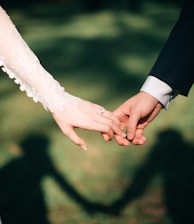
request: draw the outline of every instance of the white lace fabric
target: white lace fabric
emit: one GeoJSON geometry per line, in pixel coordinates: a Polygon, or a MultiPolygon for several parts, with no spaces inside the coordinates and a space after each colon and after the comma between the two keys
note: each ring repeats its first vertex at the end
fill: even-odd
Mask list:
{"type": "Polygon", "coordinates": [[[51,112],[58,110],[62,110],[66,107],[68,102],[76,102],[78,98],[70,95],[65,90],[43,67],[36,56],[31,50],[21,36],[7,14],[0,5],[0,66],[4,72],[8,74],[9,78],[13,79],[15,83],[19,85],[21,90],[26,92],[27,96],[31,97],[36,102],[40,102],[45,108],[51,112]]]}

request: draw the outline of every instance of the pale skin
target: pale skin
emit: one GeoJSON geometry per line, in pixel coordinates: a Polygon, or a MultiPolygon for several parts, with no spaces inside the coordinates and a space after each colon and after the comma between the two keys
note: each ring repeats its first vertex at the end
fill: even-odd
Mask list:
{"type": "Polygon", "coordinates": [[[51,112],[52,116],[63,133],[67,136],[76,144],[84,149],[88,148],[85,142],[75,131],[75,128],[79,128],[87,130],[93,130],[107,135],[109,139],[112,139],[115,134],[122,137],[124,135],[120,129],[120,121],[114,114],[106,110],[102,107],[89,101],[83,100],[65,92],[61,89],[63,89],[46,70],[40,63],[38,59],[25,42],[13,24],[10,18],[0,5],[0,67],[8,74],[10,78],[14,78],[15,82],[21,85],[23,89],[27,92],[29,96],[36,98],[35,102],[41,102],[43,106],[51,112]]]}
{"type": "MultiPolygon", "coordinates": [[[[128,146],[129,146],[131,142],[132,144],[137,145],[141,145],[145,143],[146,139],[144,135],[144,131],[147,126],[148,126],[150,122],[152,122],[157,115],[158,115],[162,108],[162,106],[157,99],[150,95],[144,92],[140,92],[138,93],[127,100],[116,109],[113,113],[117,116],[121,123],[121,129],[123,132],[126,128],[126,132],[127,138],[123,138],[119,136],[115,135],[115,139],[119,145],[128,146]]],[[[104,135],[103,134],[104,139],[108,140],[108,136],[104,135]]]]}
{"type": "Polygon", "coordinates": [[[98,105],[85,100],[81,100],[79,104],[71,106],[73,107],[71,108],[65,109],[62,111],[57,111],[52,113],[52,115],[54,119],[64,134],[69,137],[72,141],[73,142],[85,150],[87,149],[87,146],[84,140],[80,137],[78,135],[75,131],[75,128],[79,128],[88,130],[92,130],[100,132],[106,134],[107,138],[110,140],[115,136],[113,135],[119,136],[122,140],[123,136],[123,133],[121,129],[120,131],[120,122],[118,118],[112,113],[111,112],[106,110],[102,114],[102,107],[98,105]]]}

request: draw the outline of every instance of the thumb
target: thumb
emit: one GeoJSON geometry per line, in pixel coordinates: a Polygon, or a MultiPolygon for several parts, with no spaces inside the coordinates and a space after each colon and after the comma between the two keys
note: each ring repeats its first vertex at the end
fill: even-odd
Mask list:
{"type": "Polygon", "coordinates": [[[137,113],[132,113],[129,117],[127,127],[127,136],[128,140],[129,140],[131,141],[134,137],[136,132],[137,126],[139,119],[139,117],[137,113]]]}
{"type": "Polygon", "coordinates": [[[87,150],[87,146],[84,140],[78,136],[76,132],[75,132],[73,128],[69,128],[69,130],[67,130],[64,134],[74,143],[80,147],[84,150],[87,150]]]}

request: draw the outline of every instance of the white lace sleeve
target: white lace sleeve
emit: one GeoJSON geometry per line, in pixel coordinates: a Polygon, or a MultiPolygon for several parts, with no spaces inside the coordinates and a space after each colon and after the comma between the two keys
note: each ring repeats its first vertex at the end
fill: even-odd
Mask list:
{"type": "Polygon", "coordinates": [[[0,66],[4,72],[8,74],[9,77],[15,81],[15,83],[20,85],[20,90],[26,92],[28,97],[32,97],[35,102],[40,102],[45,108],[51,112],[58,110],[62,110],[66,107],[68,102],[75,102],[79,99],[67,93],[64,89],[43,67],[40,63],[38,59],[25,42],[13,24],[6,12],[5,12],[0,5],[0,66]]]}

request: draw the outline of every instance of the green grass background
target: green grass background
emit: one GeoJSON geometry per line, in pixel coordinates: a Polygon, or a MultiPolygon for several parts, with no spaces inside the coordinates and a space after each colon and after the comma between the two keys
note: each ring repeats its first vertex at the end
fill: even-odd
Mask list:
{"type": "MultiPolygon", "coordinates": [[[[49,113],[44,110],[40,104],[36,104],[22,92],[18,91],[18,87],[1,71],[0,92],[0,156],[0,173],[16,161],[22,161],[26,159],[20,143],[23,139],[34,134],[46,136],[49,142],[47,150],[43,156],[38,150],[37,155],[45,157],[52,163],[58,178],[51,172],[41,172],[45,165],[39,166],[40,177],[36,186],[40,186],[40,192],[43,197],[47,212],[47,216],[50,224],[83,224],[129,224],[166,224],[170,223],[173,215],[168,212],[168,205],[166,201],[165,174],[173,170],[186,186],[181,188],[178,195],[184,194],[188,183],[183,180],[184,175],[178,173],[181,169],[177,163],[166,171],[165,166],[169,158],[173,158],[185,166],[189,161],[184,156],[186,152],[185,147],[193,144],[194,121],[193,117],[194,111],[193,101],[194,97],[194,90],[190,91],[189,98],[180,96],[170,104],[168,111],[162,111],[158,117],[146,130],[147,143],[143,146],[120,147],[113,141],[106,144],[98,133],[79,130],[76,131],[87,141],[88,148],[86,152],[81,150],[62,134],[52,119],[49,113]],[[104,206],[109,206],[122,196],[123,192],[133,186],[129,197],[125,197],[126,205],[120,207],[120,215],[108,214],[98,211],[92,213],[92,204],[86,211],[84,201],[98,203],[104,206]],[[166,138],[158,137],[159,133],[173,128],[173,133],[177,133],[179,137],[166,138]],[[67,183],[80,195],[83,200],[72,198],[73,190],[67,190],[67,183]],[[154,153],[158,146],[160,153],[154,153]]],[[[95,12],[86,12],[76,7],[69,2],[65,3],[51,3],[35,4],[27,8],[13,8],[8,10],[14,22],[26,41],[38,56],[42,63],[65,88],[69,93],[102,105],[108,109],[113,110],[128,98],[137,92],[150,70],[179,13],[179,6],[172,4],[152,3],[145,0],[141,12],[137,13],[120,9],[105,9],[95,12]]],[[[19,162],[9,174],[8,179],[12,179],[18,172],[22,175],[23,169],[19,169],[19,162]]],[[[33,203],[34,198],[29,195],[28,202],[33,203]]],[[[26,184],[24,178],[22,186],[33,187],[26,184]]],[[[32,160],[32,166],[36,166],[36,161],[32,160]]],[[[29,167],[25,169],[34,169],[33,167],[29,167]]],[[[31,178],[35,182],[33,174],[31,178]]]]}

